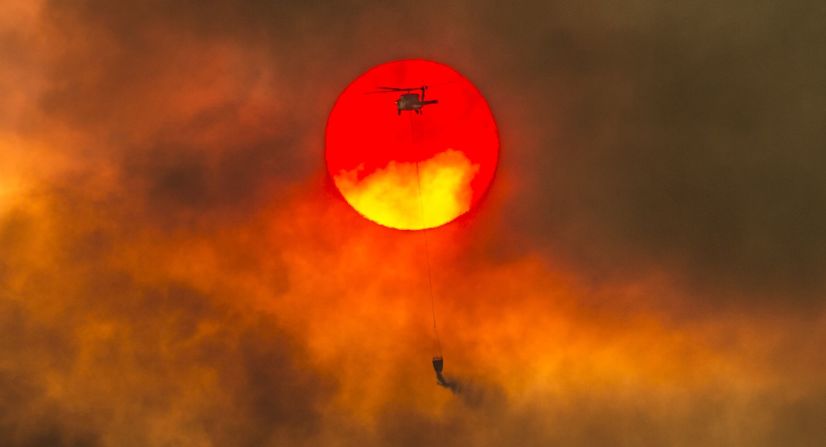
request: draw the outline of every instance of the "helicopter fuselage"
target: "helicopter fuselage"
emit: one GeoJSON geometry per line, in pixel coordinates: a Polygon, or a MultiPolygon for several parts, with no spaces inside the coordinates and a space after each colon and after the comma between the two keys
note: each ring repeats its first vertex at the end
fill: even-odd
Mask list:
{"type": "Polygon", "coordinates": [[[424,106],[438,103],[438,100],[425,100],[425,93],[429,86],[424,85],[420,87],[397,87],[379,86],[376,91],[367,92],[367,94],[401,93],[399,97],[395,102],[399,116],[404,111],[412,111],[420,115],[424,106]],[[421,93],[413,93],[417,91],[421,93]]]}
{"type": "Polygon", "coordinates": [[[423,100],[419,94],[413,93],[406,93],[401,95],[396,102],[397,108],[397,112],[399,115],[404,111],[412,111],[417,114],[421,114],[421,110],[425,105],[434,104],[438,102],[437,100],[423,100]]]}

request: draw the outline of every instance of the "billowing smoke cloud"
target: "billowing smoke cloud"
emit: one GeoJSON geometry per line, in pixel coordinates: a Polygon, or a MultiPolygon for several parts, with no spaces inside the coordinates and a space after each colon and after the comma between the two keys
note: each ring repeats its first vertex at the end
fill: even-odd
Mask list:
{"type": "Polygon", "coordinates": [[[822,273],[826,264],[823,161],[824,7],[814,3],[733,2],[712,5],[524,3],[505,7],[489,2],[395,5],[372,1],[316,5],[306,2],[11,2],[0,13],[0,85],[5,93],[0,106],[0,445],[480,445],[816,445],[826,441],[822,344],[826,342],[822,273]],[[422,233],[395,232],[364,220],[342,200],[323,166],[323,124],[337,94],[355,76],[378,62],[410,55],[447,62],[471,78],[487,96],[500,126],[503,145],[497,179],[481,207],[453,224],[428,234],[438,321],[446,362],[445,383],[458,384],[459,394],[446,393],[434,383],[422,233]]]}
{"type": "Polygon", "coordinates": [[[471,182],[479,169],[479,165],[475,165],[460,151],[448,149],[420,163],[392,162],[368,175],[362,175],[363,166],[350,171],[345,171],[334,177],[335,184],[348,202],[360,213],[371,220],[392,228],[403,229],[414,229],[431,228],[445,224],[470,209],[472,196],[471,182]]]}

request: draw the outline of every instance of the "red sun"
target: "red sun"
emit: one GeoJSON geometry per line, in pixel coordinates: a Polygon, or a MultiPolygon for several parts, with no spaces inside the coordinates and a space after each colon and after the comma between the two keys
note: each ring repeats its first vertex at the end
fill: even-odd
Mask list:
{"type": "Polygon", "coordinates": [[[437,227],[452,221],[477,205],[492,182],[498,161],[499,141],[497,127],[487,102],[471,82],[455,70],[446,65],[426,60],[414,59],[386,63],[372,68],[352,82],[338,98],[329,116],[326,132],[326,158],[328,171],[345,200],[365,218],[391,228],[417,230],[437,227]],[[411,99],[414,105],[433,100],[438,102],[424,105],[418,114],[411,106],[411,99]],[[409,91],[389,91],[381,87],[418,89],[409,91]],[[422,86],[427,86],[422,99],[422,86]]]}

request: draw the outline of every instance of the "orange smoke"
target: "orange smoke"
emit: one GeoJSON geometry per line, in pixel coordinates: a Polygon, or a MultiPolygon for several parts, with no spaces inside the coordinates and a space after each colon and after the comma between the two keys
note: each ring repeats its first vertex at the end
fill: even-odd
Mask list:
{"type": "Polygon", "coordinates": [[[448,149],[427,160],[417,163],[403,163],[392,161],[385,167],[359,179],[363,166],[349,171],[343,171],[335,177],[335,183],[347,201],[363,216],[377,223],[392,228],[414,230],[437,227],[449,222],[470,209],[472,197],[471,183],[480,166],[472,163],[463,152],[452,149],[448,149]]]}

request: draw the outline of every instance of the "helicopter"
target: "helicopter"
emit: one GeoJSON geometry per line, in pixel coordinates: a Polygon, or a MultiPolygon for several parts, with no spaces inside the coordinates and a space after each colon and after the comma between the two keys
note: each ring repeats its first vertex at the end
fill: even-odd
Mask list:
{"type": "Polygon", "coordinates": [[[412,111],[419,115],[422,113],[422,108],[427,105],[438,103],[438,100],[425,100],[425,93],[429,86],[425,86],[408,88],[400,87],[391,87],[381,86],[377,87],[378,91],[370,92],[374,94],[381,93],[386,93],[403,92],[395,102],[397,109],[397,114],[400,115],[404,111],[412,111]],[[419,90],[421,93],[414,93],[419,90]]]}

